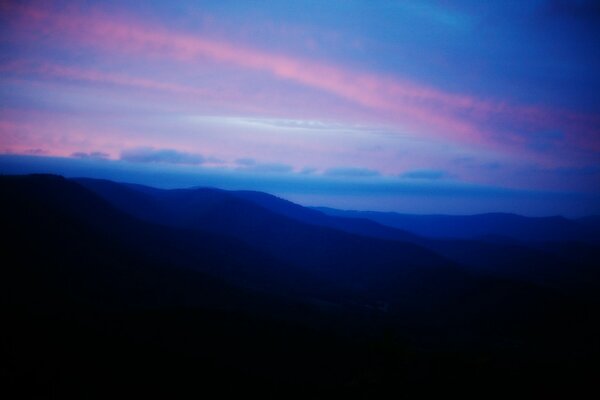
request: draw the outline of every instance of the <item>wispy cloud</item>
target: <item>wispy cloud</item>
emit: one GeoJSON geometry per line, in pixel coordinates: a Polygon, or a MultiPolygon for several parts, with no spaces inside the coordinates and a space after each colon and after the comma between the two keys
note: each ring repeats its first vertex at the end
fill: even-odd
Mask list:
{"type": "Polygon", "coordinates": [[[25,150],[24,154],[35,155],[47,155],[48,153],[48,151],[40,148],[32,148],[34,149],[29,149],[25,150]]]}
{"type": "Polygon", "coordinates": [[[331,168],[324,171],[323,175],[331,177],[348,177],[357,178],[372,177],[381,176],[380,172],[375,170],[366,168],[346,167],[337,167],[335,168],[331,168]]]}
{"type": "MultiPolygon", "coordinates": [[[[75,158],[103,158],[99,153],[138,163],[185,164],[199,170],[212,165],[232,173],[269,173],[275,181],[296,173],[304,179],[315,177],[340,184],[356,179],[366,183],[391,178],[407,184],[444,185],[458,177],[466,182],[520,188],[570,188],[598,187],[597,174],[586,174],[587,168],[597,166],[600,149],[600,122],[592,92],[598,81],[588,71],[578,78],[565,72],[594,70],[583,50],[579,59],[562,59],[556,74],[539,73],[538,67],[555,55],[547,55],[535,62],[515,59],[524,73],[508,88],[497,90],[502,80],[493,75],[499,71],[507,72],[503,80],[514,75],[504,70],[505,54],[516,54],[537,44],[512,49],[490,48],[494,56],[482,54],[481,63],[495,62],[500,67],[466,79],[461,75],[481,68],[460,58],[467,52],[477,56],[481,44],[463,43],[466,47],[455,54],[432,53],[441,46],[429,31],[418,47],[420,60],[409,59],[410,52],[391,55],[390,37],[379,36],[379,32],[353,32],[369,41],[360,52],[350,52],[335,44],[336,51],[299,52],[297,44],[241,33],[250,24],[254,32],[264,30],[263,20],[232,15],[228,6],[209,29],[187,20],[179,13],[160,15],[148,5],[148,13],[137,13],[130,4],[35,2],[0,2],[0,21],[7,50],[0,66],[3,106],[0,110],[0,150],[15,154],[48,155],[75,158]],[[414,72],[414,66],[434,55],[439,64],[430,71],[414,72]],[[579,180],[563,176],[558,168],[571,168],[579,173],[579,180]],[[562,100],[564,82],[575,84],[562,100]],[[539,95],[547,91],[557,92],[551,99],[539,95]],[[365,61],[365,54],[381,58],[365,61]],[[588,90],[577,90],[591,80],[588,90]],[[546,89],[529,92],[528,86],[546,89]]],[[[447,25],[467,23],[446,6],[390,6],[402,12],[385,20],[398,22],[402,13],[447,25]]],[[[326,24],[317,23],[310,28],[317,38],[326,24]]],[[[348,27],[340,29],[340,41],[347,39],[348,27]]],[[[381,3],[373,2],[373,11],[381,12],[381,3]]],[[[204,17],[208,7],[203,7],[195,16],[204,17]]],[[[292,21],[280,18],[282,28],[292,21]]]]}
{"type": "Polygon", "coordinates": [[[254,159],[250,158],[242,158],[235,161],[238,166],[238,170],[242,171],[264,173],[289,173],[293,171],[293,166],[287,164],[281,163],[269,163],[259,162],[254,159]]]}
{"type": "Polygon", "coordinates": [[[90,152],[75,152],[71,154],[71,157],[83,159],[107,159],[109,156],[109,154],[104,152],[97,151],[94,151],[90,152]]]}
{"type": "Polygon", "coordinates": [[[120,159],[124,161],[140,163],[157,163],[180,164],[189,164],[196,165],[206,163],[206,158],[200,154],[184,152],[172,149],[156,149],[152,147],[138,147],[136,148],[128,149],[121,151],[120,159]]]}
{"type": "MultiPolygon", "coordinates": [[[[101,12],[83,13],[72,7],[59,12],[50,8],[17,7],[8,7],[18,28],[38,39],[45,37],[58,40],[66,46],[90,47],[113,54],[175,61],[192,66],[201,64],[201,60],[207,59],[244,69],[269,73],[274,77],[323,91],[375,111],[417,134],[458,141],[472,145],[496,148],[520,148],[527,152],[527,140],[523,140],[514,132],[533,132],[553,127],[565,132],[565,140],[569,145],[600,150],[600,140],[596,129],[600,122],[599,117],[562,110],[555,110],[478,98],[467,94],[450,92],[409,80],[354,70],[344,66],[268,52],[226,41],[169,30],[161,26],[142,23],[133,18],[117,17],[101,12]],[[490,119],[511,121],[509,130],[490,126],[490,119]]],[[[53,69],[50,73],[78,75],[86,79],[100,79],[122,84],[177,91],[186,89],[168,84],[115,76],[109,76],[53,69]]]]}

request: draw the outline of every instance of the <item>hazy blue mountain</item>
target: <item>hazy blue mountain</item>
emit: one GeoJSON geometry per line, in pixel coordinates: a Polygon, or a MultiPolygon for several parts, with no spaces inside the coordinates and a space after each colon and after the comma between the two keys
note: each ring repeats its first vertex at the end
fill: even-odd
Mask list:
{"type": "Polygon", "coordinates": [[[600,259],[600,252],[584,243],[579,246],[586,249],[588,257],[579,257],[580,252],[554,251],[562,247],[540,242],[535,246],[517,240],[497,239],[435,239],[417,236],[364,218],[338,217],[326,215],[322,212],[304,207],[266,193],[246,191],[230,191],[208,188],[163,190],[136,185],[120,184],[102,180],[80,179],[80,183],[97,193],[117,207],[141,219],[165,225],[210,231],[235,237],[291,263],[301,263],[319,268],[322,273],[335,271],[338,265],[336,256],[314,250],[322,248],[321,243],[328,243],[328,251],[338,250],[338,255],[347,252],[348,245],[333,245],[345,233],[350,233],[341,242],[355,243],[348,254],[351,260],[347,266],[354,270],[370,263],[369,246],[383,246],[377,252],[387,255],[384,259],[392,265],[396,262],[409,267],[427,258],[434,263],[431,252],[438,254],[460,265],[462,269],[474,273],[535,283],[568,291],[595,292],[595,270],[592,266],[600,259]],[[430,252],[425,258],[416,254],[425,255],[424,248],[430,252]],[[307,246],[311,248],[311,252],[303,251],[307,246]],[[362,240],[353,236],[360,235],[362,240]]]}
{"type": "MultiPolygon", "coordinates": [[[[246,191],[230,192],[260,205],[272,211],[303,222],[325,226],[365,236],[410,242],[434,251],[474,272],[483,273],[491,273],[496,276],[523,280],[576,291],[584,289],[589,293],[598,289],[594,282],[598,282],[598,271],[594,266],[600,262],[600,251],[587,241],[579,242],[570,241],[557,243],[556,241],[548,243],[541,239],[522,241],[512,237],[495,234],[480,235],[475,239],[457,238],[432,238],[417,235],[370,220],[362,213],[345,217],[332,216],[313,208],[304,207],[266,193],[246,191]],[[578,251],[571,251],[576,246],[578,251]]],[[[483,233],[488,228],[485,221],[478,229],[483,233]]],[[[559,237],[562,232],[555,232],[547,237],[559,237]]],[[[517,217],[522,220],[530,219],[508,214],[509,218],[517,217]]],[[[511,221],[504,221],[504,226],[511,226],[511,221]]],[[[591,217],[587,221],[591,224],[596,221],[591,217]]],[[[504,214],[496,214],[498,219],[502,219],[504,214]]],[[[555,226],[548,229],[561,229],[555,226]]]]}
{"type": "Polygon", "coordinates": [[[593,219],[570,220],[560,216],[550,217],[526,217],[514,214],[500,213],[493,213],[465,216],[439,215],[416,215],[387,212],[359,211],[349,211],[320,207],[317,210],[329,215],[356,218],[366,218],[384,225],[404,230],[414,234],[428,237],[439,238],[480,239],[490,238],[497,241],[503,237],[527,242],[554,241],[565,241],[569,240],[597,242],[600,238],[600,230],[596,224],[592,223],[593,219]]]}
{"type": "MultiPolygon", "coordinates": [[[[231,193],[260,205],[272,211],[303,222],[329,227],[365,236],[410,242],[434,251],[459,264],[473,272],[482,273],[490,273],[496,276],[527,281],[572,291],[583,291],[591,293],[597,290],[598,272],[594,267],[600,260],[600,251],[587,241],[578,242],[572,241],[547,243],[542,240],[523,241],[507,236],[492,234],[477,236],[477,240],[473,239],[432,238],[410,234],[406,231],[381,224],[363,217],[343,217],[331,216],[312,208],[304,207],[266,193],[251,191],[236,191],[231,193]],[[571,251],[571,247],[577,246],[578,251],[571,251]]],[[[547,237],[558,237],[563,233],[557,232],[547,237]]],[[[479,228],[483,233],[487,228],[485,223],[479,228]]],[[[561,229],[555,226],[547,229],[561,229]]],[[[509,227],[510,221],[503,224],[509,227]]],[[[496,214],[501,219],[503,214],[496,214]]],[[[519,219],[528,220],[525,216],[519,219]]]]}
{"type": "MultiPolygon", "coordinates": [[[[216,233],[236,238],[257,249],[322,277],[351,286],[358,290],[370,290],[372,284],[378,287],[379,296],[399,298],[403,296],[416,294],[412,279],[423,279],[423,284],[433,284],[436,280],[437,292],[452,287],[451,281],[458,285],[464,278],[456,280],[454,276],[465,275],[456,266],[442,257],[420,246],[411,243],[383,240],[373,237],[359,236],[327,226],[305,223],[278,213],[243,198],[239,194],[217,189],[202,188],[154,191],[139,191],[129,186],[104,181],[78,180],[82,184],[94,191],[123,211],[157,224],[216,233]],[[440,286],[440,282],[448,273],[447,284],[440,286]],[[151,207],[155,209],[151,214],[146,211],[151,207]],[[146,195],[140,204],[140,194],[146,195]]],[[[307,209],[307,213],[313,218],[313,212],[307,209]]],[[[405,237],[400,231],[399,236],[405,237]]]]}
{"type": "Polygon", "coordinates": [[[178,190],[174,192],[162,190],[140,185],[120,184],[104,180],[92,179],[75,179],[79,183],[100,194],[116,206],[141,218],[159,221],[171,218],[173,214],[165,215],[165,210],[161,207],[167,203],[168,197],[185,196],[195,192],[204,194],[199,210],[204,209],[209,201],[209,197],[217,198],[221,196],[230,200],[234,197],[261,207],[273,213],[307,224],[333,228],[347,232],[373,237],[406,241],[413,241],[417,239],[415,235],[374,222],[368,219],[346,218],[333,217],[326,214],[291,202],[266,193],[253,191],[228,191],[210,188],[199,188],[178,190]]]}
{"type": "Polygon", "coordinates": [[[230,192],[237,197],[250,201],[271,211],[302,222],[322,226],[330,227],[348,232],[366,236],[413,242],[417,241],[418,238],[414,235],[399,229],[391,229],[387,226],[378,223],[366,218],[347,218],[331,216],[316,210],[302,206],[266,193],[253,191],[235,191],[230,192]]]}

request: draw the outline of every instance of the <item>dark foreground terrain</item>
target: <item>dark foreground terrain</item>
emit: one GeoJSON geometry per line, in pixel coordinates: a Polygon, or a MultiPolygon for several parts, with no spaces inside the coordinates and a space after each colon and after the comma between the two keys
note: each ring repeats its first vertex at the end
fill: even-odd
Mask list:
{"type": "Polygon", "coordinates": [[[599,298],[600,256],[595,235],[586,240],[581,229],[566,237],[543,230],[554,241],[517,238],[428,238],[365,218],[353,218],[308,209],[263,193],[204,189],[166,190],[88,179],[68,180],[55,175],[0,176],[0,212],[2,224],[2,362],[3,389],[17,398],[196,397],[219,394],[312,398],[324,397],[373,398],[440,392],[462,392],[487,397],[503,394],[555,395],[560,391],[573,395],[596,387],[600,347],[599,298]]]}

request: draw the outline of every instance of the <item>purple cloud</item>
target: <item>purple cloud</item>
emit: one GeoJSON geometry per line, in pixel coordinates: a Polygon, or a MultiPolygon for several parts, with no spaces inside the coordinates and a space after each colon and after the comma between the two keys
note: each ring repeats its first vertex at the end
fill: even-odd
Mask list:
{"type": "Polygon", "coordinates": [[[338,167],[332,168],[326,170],[322,175],[333,177],[372,177],[379,176],[382,174],[378,171],[374,170],[365,168],[345,167],[338,167]]]}
{"type": "Polygon", "coordinates": [[[86,159],[105,159],[109,158],[109,154],[102,152],[98,151],[94,151],[92,152],[75,152],[71,154],[71,157],[75,158],[86,159]]]}
{"type": "Polygon", "coordinates": [[[33,149],[29,149],[24,152],[25,154],[34,155],[47,155],[48,153],[49,152],[45,150],[40,148],[31,148],[33,149]]]}
{"type": "Polygon", "coordinates": [[[124,161],[140,163],[156,163],[179,164],[187,164],[198,165],[206,162],[206,158],[200,154],[184,152],[172,149],[156,149],[152,147],[139,147],[121,151],[120,159],[124,161]]]}
{"type": "Polygon", "coordinates": [[[238,170],[251,172],[272,173],[288,173],[293,171],[293,167],[291,165],[280,163],[262,163],[250,158],[242,158],[236,160],[235,163],[239,166],[238,170]]]}

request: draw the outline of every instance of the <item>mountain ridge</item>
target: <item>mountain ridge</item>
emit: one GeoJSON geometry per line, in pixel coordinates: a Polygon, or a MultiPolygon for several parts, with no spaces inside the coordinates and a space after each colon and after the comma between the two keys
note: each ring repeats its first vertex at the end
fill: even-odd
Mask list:
{"type": "Polygon", "coordinates": [[[341,210],[325,207],[311,207],[329,215],[366,218],[388,226],[406,230],[414,234],[435,238],[477,239],[487,235],[503,236],[517,240],[529,242],[576,240],[596,243],[600,238],[600,231],[591,222],[587,225],[581,222],[588,220],[595,221],[594,217],[578,219],[570,219],[560,216],[536,217],[528,217],[511,213],[488,213],[469,215],[451,215],[437,214],[419,215],[388,212],[341,210]]]}
{"type": "MultiPolygon", "coordinates": [[[[421,391],[425,382],[472,382],[475,373],[482,387],[506,381],[508,369],[515,375],[508,378],[536,387],[552,376],[588,382],[589,367],[600,353],[597,290],[592,299],[577,291],[561,291],[528,279],[518,280],[499,274],[474,274],[472,269],[451,261],[430,249],[397,240],[385,240],[306,223],[277,214],[228,192],[208,189],[166,191],[91,180],[80,183],[55,176],[0,177],[0,215],[5,233],[0,302],[6,318],[2,344],[16,382],[46,381],[63,390],[81,382],[83,391],[100,377],[107,390],[128,385],[137,392],[144,387],[150,392],[163,381],[165,390],[196,388],[199,377],[208,377],[218,388],[232,379],[265,387],[281,387],[287,394],[305,386],[325,388],[338,395],[343,388],[397,387],[399,377],[405,380],[405,387],[421,391]]],[[[548,258],[525,258],[525,264],[503,247],[493,248],[506,254],[504,264],[517,261],[516,270],[532,263],[545,263],[548,258]]],[[[475,241],[435,241],[459,253],[479,248],[475,241]]],[[[592,259],[595,255],[578,244],[560,251],[592,259]]],[[[491,253],[480,253],[480,262],[486,263],[491,253]]],[[[530,276],[542,272],[544,265],[536,265],[530,276]]]]}

